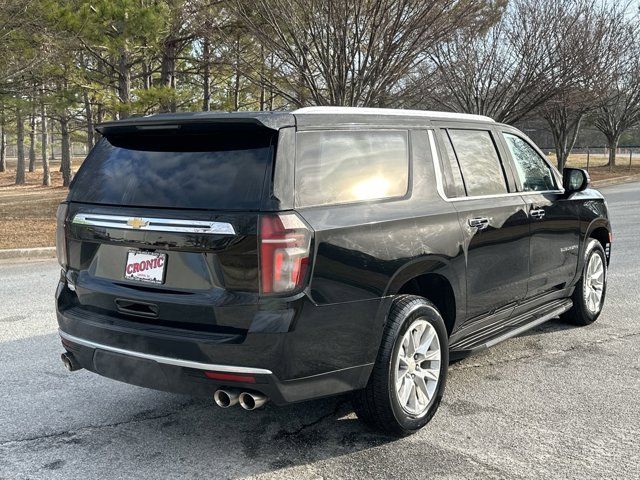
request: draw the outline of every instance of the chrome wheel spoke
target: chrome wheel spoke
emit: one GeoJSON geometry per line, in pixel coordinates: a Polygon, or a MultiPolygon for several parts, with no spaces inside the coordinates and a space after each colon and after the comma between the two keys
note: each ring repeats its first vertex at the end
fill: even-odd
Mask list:
{"type": "Polygon", "coordinates": [[[413,386],[413,382],[406,377],[405,377],[403,382],[398,391],[400,403],[403,405],[406,405],[409,399],[413,386]]]}
{"type": "Polygon", "coordinates": [[[430,401],[430,396],[428,390],[426,381],[422,377],[416,376],[415,378],[415,382],[417,389],[416,389],[418,400],[421,405],[425,405],[430,401]]]}
{"type": "Polygon", "coordinates": [[[426,336],[421,344],[416,350],[417,355],[425,356],[430,347],[433,340],[436,336],[436,333],[434,329],[431,329],[431,330],[426,336]]]}
{"type": "Polygon", "coordinates": [[[405,380],[408,373],[408,367],[404,369],[398,370],[398,372],[396,382],[396,389],[400,390],[399,389],[403,386],[402,385],[405,380]]]}
{"type": "Polygon", "coordinates": [[[405,406],[414,409],[418,408],[417,407],[417,401],[416,386],[414,382],[408,382],[410,386],[409,387],[408,391],[410,392],[409,393],[405,406]]]}
{"type": "Polygon", "coordinates": [[[439,376],[439,369],[421,369],[418,374],[420,378],[427,380],[437,381],[439,376]]]}
{"type": "Polygon", "coordinates": [[[411,340],[413,348],[413,353],[418,353],[421,346],[421,339],[424,332],[425,328],[423,324],[419,324],[415,329],[412,329],[411,340]]]}
{"type": "Polygon", "coordinates": [[[414,351],[414,348],[412,339],[410,335],[409,336],[405,335],[403,339],[402,348],[404,351],[406,356],[408,356],[413,355],[414,351]]]}
{"type": "Polygon", "coordinates": [[[432,350],[428,351],[419,357],[421,362],[440,360],[440,351],[439,349],[437,350],[432,350]]]}

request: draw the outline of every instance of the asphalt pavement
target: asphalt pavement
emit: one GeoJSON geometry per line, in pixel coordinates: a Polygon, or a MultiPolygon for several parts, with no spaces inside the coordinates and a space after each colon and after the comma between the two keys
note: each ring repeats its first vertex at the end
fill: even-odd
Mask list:
{"type": "Polygon", "coordinates": [[[556,320],[452,365],[444,400],[433,421],[418,434],[399,440],[379,435],[359,423],[344,397],[279,408],[269,405],[261,411],[246,412],[238,408],[222,410],[210,401],[148,390],[106,379],[85,371],[66,373],[59,359],[61,345],[56,330],[53,295],[59,271],[56,261],[0,262],[0,479],[187,478],[385,478],[640,478],[640,184],[636,183],[604,188],[610,208],[615,235],[606,306],[600,319],[589,327],[575,328],[556,320]]]}

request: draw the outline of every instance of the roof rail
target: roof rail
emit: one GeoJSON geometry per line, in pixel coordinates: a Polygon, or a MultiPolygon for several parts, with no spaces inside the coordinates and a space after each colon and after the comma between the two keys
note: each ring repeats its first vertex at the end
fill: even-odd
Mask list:
{"type": "Polygon", "coordinates": [[[313,107],[306,107],[295,110],[290,113],[297,114],[326,114],[339,115],[343,114],[356,115],[379,115],[416,116],[434,118],[491,122],[496,122],[491,118],[486,116],[471,114],[448,112],[417,110],[391,109],[383,108],[349,107],[327,106],[315,106],[313,107]]]}

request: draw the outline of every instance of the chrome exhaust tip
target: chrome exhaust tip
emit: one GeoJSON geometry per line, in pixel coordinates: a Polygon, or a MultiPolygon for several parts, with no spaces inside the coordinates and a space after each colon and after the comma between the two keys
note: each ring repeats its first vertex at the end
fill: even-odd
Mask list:
{"type": "Polygon", "coordinates": [[[233,406],[238,403],[239,395],[237,391],[220,389],[214,392],[214,400],[217,405],[222,408],[228,408],[233,406]]]}
{"type": "Polygon", "coordinates": [[[65,368],[70,372],[74,372],[83,368],[79,364],[71,352],[65,352],[61,354],[61,359],[65,368]]]}
{"type": "Polygon", "coordinates": [[[239,397],[239,402],[241,407],[246,410],[251,411],[259,408],[263,406],[268,400],[266,396],[262,394],[253,392],[242,392],[239,397]]]}

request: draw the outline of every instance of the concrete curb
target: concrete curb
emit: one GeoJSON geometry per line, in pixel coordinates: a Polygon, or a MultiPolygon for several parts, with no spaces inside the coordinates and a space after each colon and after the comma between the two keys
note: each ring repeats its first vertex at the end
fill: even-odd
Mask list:
{"type": "Polygon", "coordinates": [[[636,181],[640,181],[640,175],[630,175],[628,176],[618,177],[609,179],[605,179],[592,182],[592,186],[596,188],[632,182],[636,181]]]}
{"type": "Polygon", "coordinates": [[[7,249],[0,249],[0,260],[20,258],[24,259],[39,258],[54,258],[56,255],[56,251],[55,247],[42,247],[38,248],[29,248],[7,249]]]}

